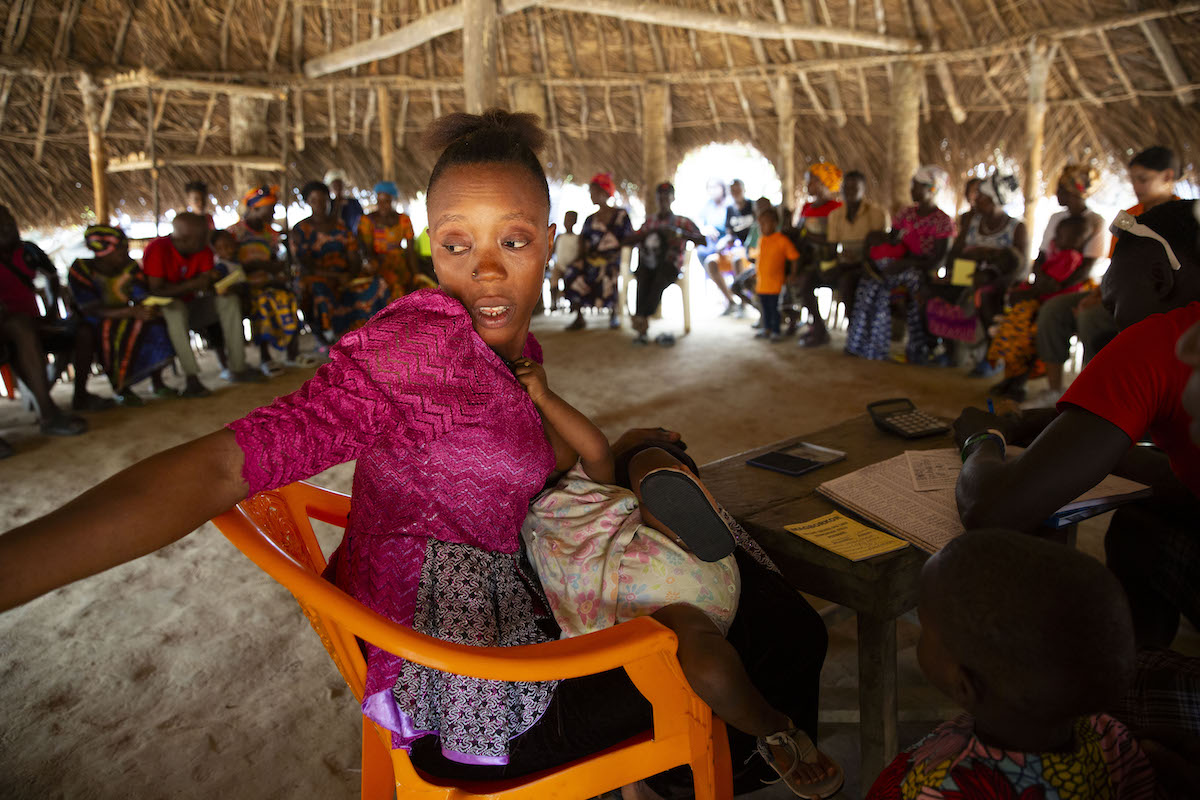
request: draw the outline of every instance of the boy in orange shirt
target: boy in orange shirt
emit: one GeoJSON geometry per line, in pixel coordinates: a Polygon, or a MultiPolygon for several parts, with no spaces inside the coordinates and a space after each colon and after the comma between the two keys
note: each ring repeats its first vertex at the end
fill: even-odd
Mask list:
{"type": "Polygon", "coordinates": [[[772,343],[781,341],[781,319],[779,305],[779,296],[785,276],[796,269],[800,254],[790,239],[778,231],[779,215],[773,207],[759,213],[758,220],[761,232],[757,265],[756,291],[762,313],[763,325],[755,338],[768,338],[772,343]]]}

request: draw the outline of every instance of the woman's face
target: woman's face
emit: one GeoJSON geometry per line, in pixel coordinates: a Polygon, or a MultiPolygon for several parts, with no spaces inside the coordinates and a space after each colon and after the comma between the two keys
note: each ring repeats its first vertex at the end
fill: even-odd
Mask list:
{"type": "Polygon", "coordinates": [[[442,173],[428,199],[431,244],[435,271],[441,288],[467,308],[477,333],[494,351],[507,360],[516,359],[523,352],[531,317],[539,296],[556,227],[548,224],[549,211],[543,189],[524,167],[505,164],[474,164],[451,167],[442,173]]]}
{"type": "Polygon", "coordinates": [[[331,198],[329,194],[321,190],[314,190],[306,196],[305,201],[312,211],[313,215],[319,218],[329,217],[331,198]]]}
{"type": "Polygon", "coordinates": [[[997,207],[991,197],[984,193],[979,192],[974,202],[973,206],[978,213],[984,217],[991,217],[997,207]]]}
{"type": "Polygon", "coordinates": [[[924,204],[932,200],[933,186],[913,180],[910,189],[910,195],[913,202],[919,205],[924,204]]]}
{"type": "Polygon", "coordinates": [[[377,194],[377,203],[379,208],[392,210],[396,199],[386,192],[381,192],[377,194]]]}
{"type": "Polygon", "coordinates": [[[589,185],[589,190],[591,201],[598,206],[602,206],[606,205],[609,198],[608,193],[599,185],[594,183],[589,185]]]}
{"type": "Polygon", "coordinates": [[[1081,198],[1081,194],[1076,187],[1067,181],[1061,181],[1057,187],[1056,192],[1056,200],[1060,206],[1066,207],[1074,200],[1081,198]]]}

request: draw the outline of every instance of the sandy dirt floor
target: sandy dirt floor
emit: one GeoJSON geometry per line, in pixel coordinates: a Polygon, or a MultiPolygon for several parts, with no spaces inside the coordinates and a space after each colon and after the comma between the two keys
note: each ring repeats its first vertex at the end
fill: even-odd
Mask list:
{"type": "MultiPolygon", "coordinates": [[[[357,705],[288,593],[244,558],[208,523],[194,534],[160,552],[53,593],[0,617],[0,798],[348,798],[358,796],[359,716],[357,705]]],[[[565,333],[565,316],[540,318],[534,328],[544,345],[550,385],[614,437],[630,426],[667,426],[683,432],[699,464],[782,438],[813,431],[862,412],[870,400],[907,395],[922,409],[952,417],[966,404],[981,403],[987,386],[956,371],[853,360],[836,349],[802,350],[790,342],[774,345],[752,340],[749,321],[715,318],[711,305],[698,310],[695,330],[672,349],[631,347],[629,330],[611,331],[599,316],[583,332],[565,333]]],[[[118,409],[90,416],[91,432],[74,440],[41,438],[16,402],[0,401],[0,433],[16,445],[18,455],[0,463],[0,528],[6,529],[38,517],[141,458],[203,434],[300,385],[312,370],[294,370],[266,384],[230,386],[218,381],[215,361],[206,354],[204,380],[217,391],[206,400],[154,400],[143,409],[118,409]]],[[[845,797],[858,797],[856,726],[837,706],[854,709],[855,653],[853,620],[833,618],[825,682],[823,737],[852,773],[845,797]]],[[[928,693],[911,653],[917,629],[911,621],[901,621],[901,686],[928,693]]],[[[907,742],[929,728],[944,710],[935,699],[903,730],[907,742]]],[[[315,478],[317,483],[348,492],[353,465],[342,465],[315,478]]],[[[171,497],[152,497],[169,514],[171,497]]],[[[93,392],[107,389],[103,379],[92,378],[93,392]]],[[[65,403],[70,392],[60,385],[55,396],[65,403]]],[[[679,326],[669,319],[655,329],[679,326]]]]}

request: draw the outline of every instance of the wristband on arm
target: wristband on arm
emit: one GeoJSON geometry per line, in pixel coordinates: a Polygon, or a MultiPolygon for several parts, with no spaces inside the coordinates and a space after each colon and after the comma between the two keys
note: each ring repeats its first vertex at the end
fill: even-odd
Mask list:
{"type": "Polygon", "coordinates": [[[1007,442],[1002,432],[997,429],[989,429],[984,432],[975,434],[967,438],[962,447],[960,453],[961,458],[964,464],[969,456],[969,449],[975,445],[984,441],[991,439],[998,441],[1001,447],[1001,452],[1002,458],[1007,448],[1007,442]]]}

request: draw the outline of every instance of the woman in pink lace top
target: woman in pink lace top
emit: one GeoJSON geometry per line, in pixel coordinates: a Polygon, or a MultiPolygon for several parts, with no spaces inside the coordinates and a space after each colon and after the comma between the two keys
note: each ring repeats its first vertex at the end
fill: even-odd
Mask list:
{"type": "MultiPolygon", "coordinates": [[[[0,537],[0,610],[172,543],[251,494],[316,474],[334,464],[357,459],[347,535],[331,559],[329,577],[365,604],[396,621],[447,640],[477,645],[515,645],[556,639],[559,635],[533,572],[522,569],[519,532],[530,502],[554,469],[564,470],[575,463],[558,463],[537,411],[508,366],[518,358],[542,359],[529,328],[553,237],[546,177],[535,153],[544,137],[530,116],[491,111],[481,117],[455,114],[434,125],[445,150],[433,171],[427,196],[434,260],[441,288],[407,295],[343,338],[327,363],[305,386],[211,435],[145,460],[107,481],[58,511],[0,537]]],[[[423,668],[367,646],[369,673],[363,711],[394,730],[396,745],[411,747],[415,763],[434,775],[485,777],[525,774],[604,749],[650,727],[650,708],[622,670],[551,684],[477,681],[423,668]]],[[[816,738],[817,690],[827,639],[821,618],[775,573],[741,548],[736,554],[744,582],[740,608],[728,635],[767,700],[816,738]]],[[[763,764],[741,765],[755,742],[741,740],[730,736],[739,792],[775,774],[763,764]]]]}

